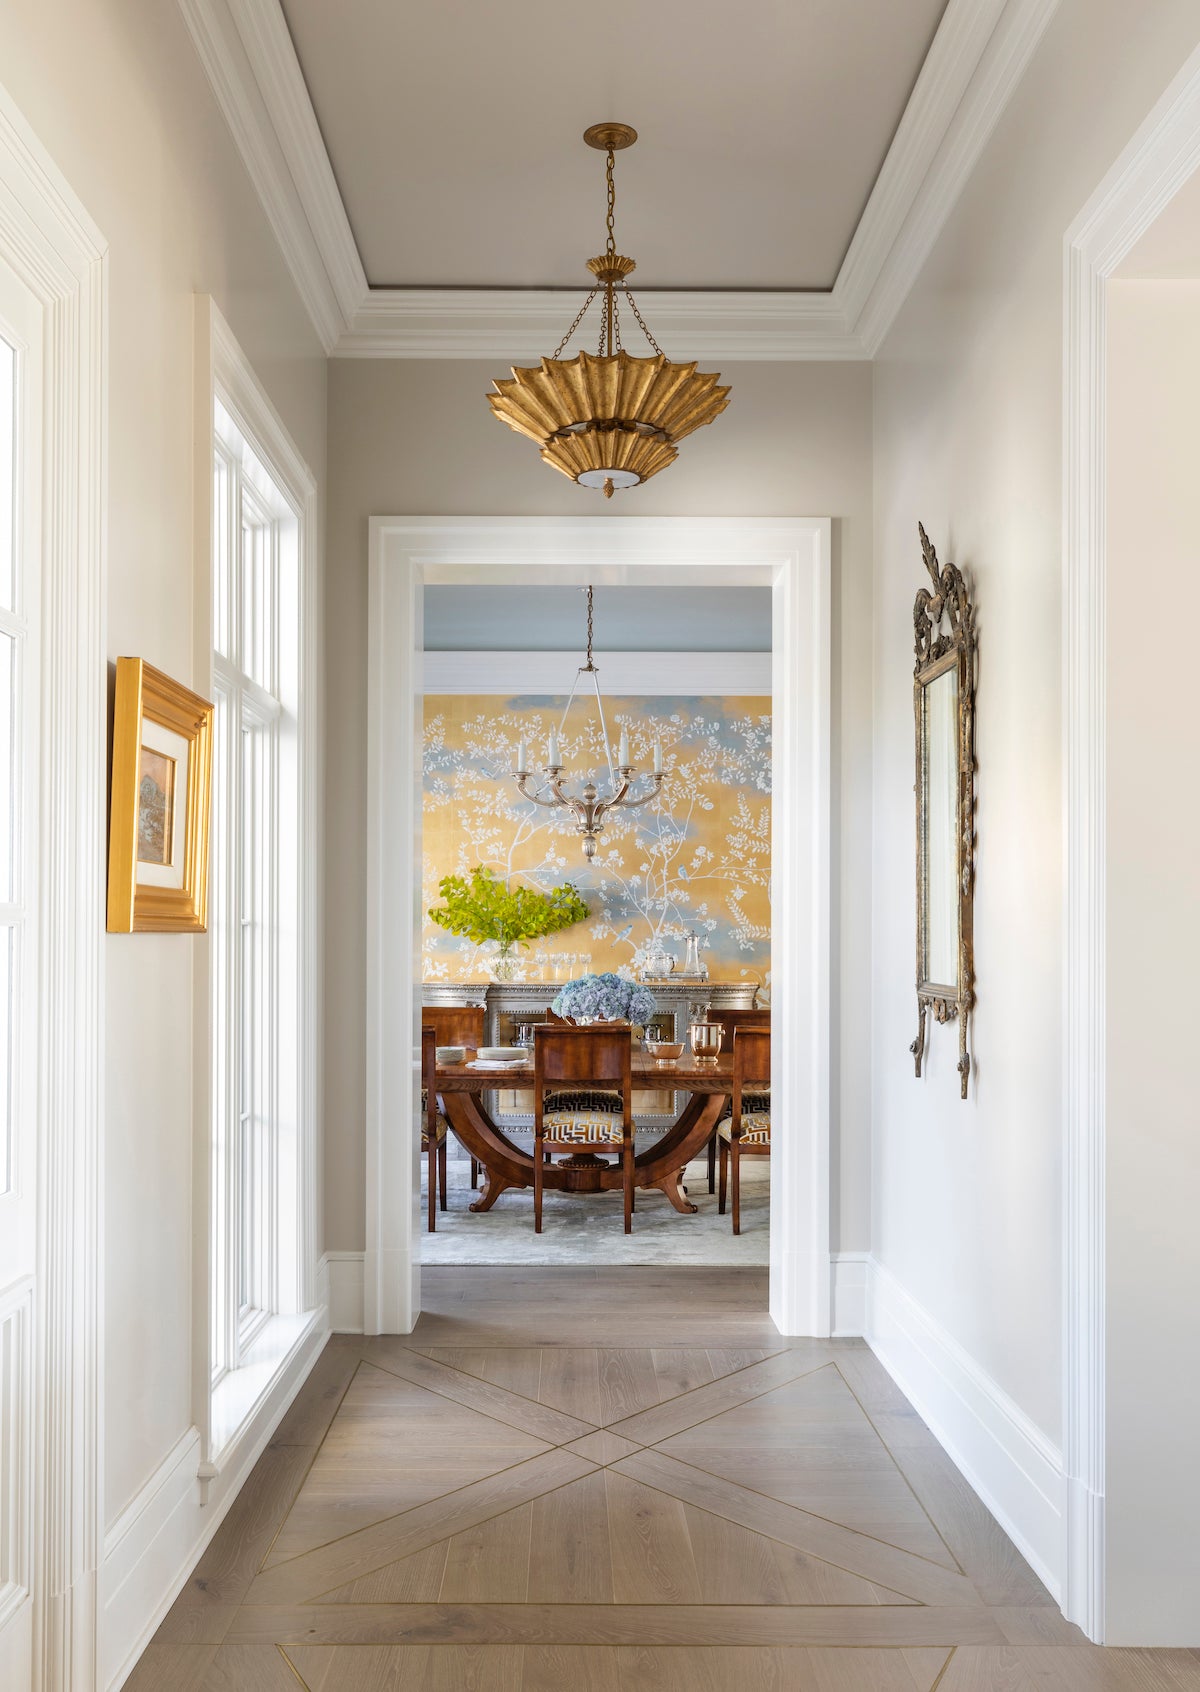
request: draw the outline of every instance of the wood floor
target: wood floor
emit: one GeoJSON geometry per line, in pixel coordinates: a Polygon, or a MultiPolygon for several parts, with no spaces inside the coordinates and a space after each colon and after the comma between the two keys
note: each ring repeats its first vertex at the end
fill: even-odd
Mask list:
{"type": "Polygon", "coordinates": [[[1149,1692],[1200,1692],[1200,1652],[1098,1651],[1064,1621],[1047,1593],[866,1348],[859,1341],[782,1341],[765,1315],[765,1274],[754,1269],[428,1269],[422,1278],[427,1312],[406,1339],[335,1336],[127,1685],[128,1692],[570,1692],[1149,1692]]]}

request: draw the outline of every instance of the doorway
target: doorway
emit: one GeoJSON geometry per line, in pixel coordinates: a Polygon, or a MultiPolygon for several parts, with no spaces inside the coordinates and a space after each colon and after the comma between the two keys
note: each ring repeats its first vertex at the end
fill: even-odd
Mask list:
{"type": "MultiPolygon", "coordinates": [[[[432,585],[425,588],[422,808],[421,1019],[442,1041],[494,1048],[493,1062],[532,1060],[535,1031],[585,988],[587,978],[616,975],[604,990],[636,1005],[632,1102],[638,1170],[637,1222],[623,1232],[619,1152],[588,1149],[592,1138],[620,1129],[620,1091],[572,1088],[552,1098],[551,1126],[573,1140],[548,1166],[551,1184],[544,1196],[544,1228],[535,1230],[530,1186],[510,1190],[471,1157],[461,1095],[443,1093],[422,1161],[421,1254],[425,1266],[633,1265],[767,1268],[769,1239],[769,1109],[765,1064],[744,1108],[756,1136],[737,1157],[720,1133],[687,1158],[683,1182],[657,1189],[647,1168],[715,1069],[691,1063],[689,1029],[711,1017],[729,1068],[735,1028],[763,1027],[770,1019],[771,595],[769,587],[536,586],[432,585]],[[578,815],[552,800],[543,770],[551,734],[561,745],[564,793],[576,801],[589,780],[604,800],[618,781],[608,760],[635,765],[624,804],[604,813],[595,837],[580,836],[578,815]],[[501,958],[492,930],[522,933],[501,958]],[[514,774],[523,747],[528,775],[520,787],[514,774]],[[429,1168],[440,1204],[428,1206],[429,1168]]],[[[533,1093],[479,1067],[471,1051],[456,1078],[492,1083],[474,1102],[512,1155],[527,1159],[533,1150],[533,1093]]]]}
{"type": "Polygon", "coordinates": [[[829,832],[830,522],[825,519],[583,519],[578,520],[377,518],[371,524],[369,635],[368,979],[365,1317],[368,1332],[408,1332],[420,1310],[418,1073],[422,923],[420,774],[423,725],[423,597],[425,586],[650,588],[763,587],[771,589],[771,706],[774,723],[773,895],[771,920],[772,1012],[777,1033],[772,1060],[773,1115],[789,1125],[772,1150],[770,1311],[783,1334],[829,1333],[829,832]]]}

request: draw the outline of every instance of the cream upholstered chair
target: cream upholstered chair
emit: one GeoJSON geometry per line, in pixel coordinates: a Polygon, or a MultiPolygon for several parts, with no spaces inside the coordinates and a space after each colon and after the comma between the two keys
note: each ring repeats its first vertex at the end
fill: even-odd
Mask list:
{"type": "Polygon", "coordinates": [[[732,1227],[735,1235],[740,1233],[740,1160],[743,1155],[769,1156],[771,1141],[770,1088],[770,1033],[768,1029],[737,1027],[733,1034],[733,1086],[730,1110],[718,1122],[717,1131],[720,1159],[719,1212],[725,1214],[728,1178],[732,1165],[732,1227]],[[769,1090],[764,1094],[761,1090],[765,1083],[769,1090]]]}
{"type": "Polygon", "coordinates": [[[625,1233],[632,1231],[634,1128],[632,1113],[632,1030],[626,1025],[604,1025],[579,1028],[561,1025],[536,1027],[534,1034],[534,1194],[535,1232],[542,1232],[543,1162],[552,1152],[608,1152],[620,1155],[623,1175],[625,1233]]]}

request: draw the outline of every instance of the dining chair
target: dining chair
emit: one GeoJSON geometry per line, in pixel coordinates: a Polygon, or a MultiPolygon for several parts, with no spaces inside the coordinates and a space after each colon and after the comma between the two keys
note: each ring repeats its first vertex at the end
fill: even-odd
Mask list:
{"type": "Polygon", "coordinates": [[[543,1160],[554,1152],[615,1153],[621,1158],[625,1233],[631,1232],[634,1203],[634,1128],[632,1112],[632,1030],[628,1025],[576,1027],[565,1025],[542,1025],[534,1030],[534,1232],[542,1233],[543,1160]]]}
{"type": "MultiPolygon", "coordinates": [[[[484,1005],[470,1006],[439,1005],[422,1007],[422,1027],[433,1027],[436,1037],[435,1046],[463,1046],[474,1053],[485,1043],[484,1035],[486,1012],[484,1005]]],[[[477,1189],[479,1166],[477,1160],[470,1156],[470,1186],[477,1189]]],[[[442,1209],[446,1208],[443,1195],[442,1209]]]]}
{"type": "MultiPolygon", "coordinates": [[[[736,1030],[740,1027],[771,1029],[771,1009],[732,1008],[713,1010],[706,1013],[705,1020],[721,1025],[724,1031],[722,1050],[732,1052],[736,1030]]],[[[717,1155],[718,1136],[715,1130],[707,1145],[708,1190],[711,1195],[716,1191],[717,1155]]],[[[755,1098],[749,1108],[769,1110],[769,1077],[768,1084],[755,1098]]]]}
{"type": "Polygon", "coordinates": [[[436,1209],[439,1196],[442,1210],[446,1209],[448,1123],[441,1109],[436,1087],[436,1049],[439,1042],[437,1028],[422,1025],[422,1150],[428,1154],[428,1231],[434,1232],[436,1228],[436,1209]]]}
{"type": "Polygon", "coordinates": [[[718,1121],[717,1132],[720,1154],[719,1213],[725,1214],[729,1173],[732,1168],[732,1231],[740,1235],[740,1160],[743,1155],[764,1156],[770,1153],[771,1129],[769,1089],[770,1071],[770,1029],[739,1026],[734,1029],[732,1091],[729,1112],[718,1121]],[[767,1094],[762,1093],[763,1083],[769,1084],[767,1094]]]}

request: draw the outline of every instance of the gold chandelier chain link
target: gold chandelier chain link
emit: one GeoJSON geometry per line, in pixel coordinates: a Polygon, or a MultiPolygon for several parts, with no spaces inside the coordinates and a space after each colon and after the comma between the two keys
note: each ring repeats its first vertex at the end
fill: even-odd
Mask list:
{"type": "Polygon", "coordinates": [[[627,286],[624,291],[640,329],[648,342],[658,355],[665,357],[662,349],[649,330],[639,309],[635,298],[627,286]]]}
{"type": "Polygon", "coordinates": [[[613,148],[609,148],[607,155],[606,175],[607,191],[607,244],[606,251],[609,256],[615,255],[615,199],[614,154],[613,148]]]}
{"type": "Polygon", "coordinates": [[[564,336],[551,356],[552,360],[557,360],[574,335],[600,289],[598,283],[589,293],[583,305],[564,336]]]}
{"type": "Polygon", "coordinates": [[[587,588],[587,656],[586,667],[589,671],[593,669],[593,634],[594,612],[594,589],[590,584],[587,588]]]}

